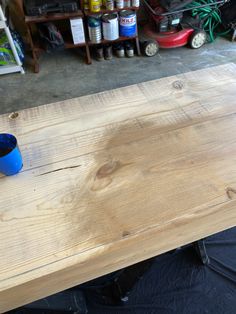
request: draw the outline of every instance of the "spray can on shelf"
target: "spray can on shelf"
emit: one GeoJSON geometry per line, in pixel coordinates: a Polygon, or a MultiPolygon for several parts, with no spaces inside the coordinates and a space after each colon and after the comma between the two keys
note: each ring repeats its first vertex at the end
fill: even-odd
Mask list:
{"type": "Polygon", "coordinates": [[[119,25],[120,27],[120,36],[128,37],[132,37],[136,36],[136,31],[137,33],[136,26],[136,14],[134,11],[128,10],[122,10],[120,13],[119,25]]]}
{"type": "Polygon", "coordinates": [[[101,0],[89,0],[89,7],[90,11],[96,13],[96,12],[100,12],[101,4],[101,0]]]}
{"type": "Polygon", "coordinates": [[[140,5],[140,0],[132,0],[132,6],[135,7],[139,7],[140,5]]]}
{"type": "Polygon", "coordinates": [[[115,40],[119,38],[119,30],[118,21],[118,17],[116,13],[112,13],[108,14],[104,14],[102,18],[103,37],[104,37],[105,40],[115,40]]]}
{"type": "Polygon", "coordinates": [[[120,9],[124,8],[124,0],[116,0],[116,6],[119,10],[120,9]]]}
{"type": "Polygon", "coordinates": [[[88,23],[89,37],[91,42],[94,43],[100,43],[102,39],[101,21],[100,17],[92,16],[88,18],[88,23]]]}
{"type": "Polygon", "coordinates": [[[106,9],[109,10],[114,10],[114,0],[106,0],[106,9]]]}

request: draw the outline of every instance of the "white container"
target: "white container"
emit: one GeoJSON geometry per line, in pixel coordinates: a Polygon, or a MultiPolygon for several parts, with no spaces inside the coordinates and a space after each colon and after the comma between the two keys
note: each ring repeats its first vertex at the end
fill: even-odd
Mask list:
{"type": "Polygon", "coordinates": [[[109,14],[104,14],[102,18],[103,37],[104,37],[105,40],[115,40],[119,38],[119,27],[118,18],[117,14],[113,13],[109,14]]]}
{"type": "Polygon", "coordinates": [[[116,8],[120,9],[124,8],[124,0],[116,0],[116,8]]]}
{"type": "Polygon", "coordinates": [[[72,19],[70,20],[71,28],[72,35],[74,44],[86,43],[85,42],[85,38],[84,31],[83,22],[82,18],[78,18],[76,19],[72,19]]]}
{"type": "Polygon", "coordinates": [[[140,0],[132,0],[132,6],[135,7],[139,7],[140,5],[140,0]]]}

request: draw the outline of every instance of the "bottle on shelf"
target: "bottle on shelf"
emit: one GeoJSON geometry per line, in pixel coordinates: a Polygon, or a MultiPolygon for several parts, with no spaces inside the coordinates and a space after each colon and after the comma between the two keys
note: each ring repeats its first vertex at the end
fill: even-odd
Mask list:
{"type": "Polygon", "coordinates": [[[109,10],[114,10],[114,0],[106,0],[106,9],[109,10]]]}
{"type": "Polygon", "coordinates": [[[124,8],[124,0],[116,0],[116,6],[119,10],[120,9],[124,8]]]}
{"type": "Polygon", "coordinates": [[[114,43],[113,48],[117,57],[119,58],[123,58],[125,57],[125,53],[124,44],[123,42],[120,42],[115,44],[114,43]]]}
{"type": "Polygon", "coordinates": [[[120,13],[119,24],[120,36],[128,37],[132,37],[136,36],[137,31],[136,26],[136,12],[131,10],[122,10],[120,13]]]}
{"type": "Polygon", "coordinates": [[[117,13],[106,13],[108,14],[104,14],[102,18],[102,24],[103,36],[105,40],[113,41],[119,38],[119,26],[117,13]]]}
{"type": "Polygon", "coordinates": [[[101,23],[101,19],[99,18],[93,17],[89,17],[88,20],[88,26],[89,34],[89,38],[92,43],[101,43],[102,37],[101,23]]]}
{"type": "Polygon", "coordinates": [[[129,58],[134,57],[134,49],[133,44],[127,41],[126,43],[125,41],[125,48],[126,56],[129,58]]]}
{"type": "Polygon", "coordinates": [[[91,12],[95,13],[100,12],[101,6],[101,0],[89,0],[89,8],[91,12]]]}

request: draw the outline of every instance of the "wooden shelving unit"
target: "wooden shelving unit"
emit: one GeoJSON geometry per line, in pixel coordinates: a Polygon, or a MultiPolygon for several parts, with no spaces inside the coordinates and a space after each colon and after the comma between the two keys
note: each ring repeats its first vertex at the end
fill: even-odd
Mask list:
{"type": "MultiPolygon", "coordinates": [[[[115,12],[119,12],[123,10],[131,10],[136,12],[140,9],[138,7],[131,6],[120,9],[121,8],[115,8],[112,10],[108,10],[103,6],[100,11],[96,13],[92,12],[89,10],[78,10],[77,12],[69,13],[60,13],[50,14],[43,16],[25,16],[25,22],[27,26],[30,44],[33,58],[34,72],[37,73],[39,72],[39,58],[40,54],[43,50],[42,46],[40,45],[40,41],[35,39],[33,35],[33,27],[40,23],[50,22],[64,20],[69,20],[75,18],[82,18],[83,20],[85,36],[85,43],[75,44],[74,45],[71,33],[65,35],[62,31],[62,35],[65,42],[65,49],[81,48],[85,48],[86,54],[86,63],[91,64],[92,62],[89,47],[94,46],[99,44],[97,43],[93,43],[89,40],[87,22],[87,18],[92,15],[99,14],[111,13],[115,12]]],[[[135,36],[131,37],[120,37],[113,41],[102,39],[101,44],[111,44],[116,42],[127,41],[135,41],[136,45],[137,54],[141,55],[138,35],[137,24],[136,27],[137,32],[135,36]]],[[[81,9],[83,6],[82,0],[79,0],[81,9]]]]}
{"type": "MultiPolygon", "coordinates": [[[[43,16],[25,16],[25,21],[28,26],[28,31],[30,40],[30,44],[32,52],[34,67],[34,72],[37,73],[39,72],[39,56],[43,49],[40,44],[39,41],[35,41],[34,38],[32,29],[33,25],[40,23],[50,22],[64,20],[69,20],[75,18],[82,18],[84,22],[84,15],[82,11],[78,10],[77,12],[69,13],[60,13],[50,14],[43,16]]],[[[90,52],[87,40],[85,40],[85,43],[75,44],[74,45],[73,40],[71,34],[67,35],[69,36],[64,36],[64,34],[62,34],[63,38],[65,42],[65,49],[81,48],[84,47],[86,52],[86,60],[87,64],[91,64],[91,59],[90,52]]],[[[84,25],[84,30],[86,29],[86,25],[84,25]]]]}

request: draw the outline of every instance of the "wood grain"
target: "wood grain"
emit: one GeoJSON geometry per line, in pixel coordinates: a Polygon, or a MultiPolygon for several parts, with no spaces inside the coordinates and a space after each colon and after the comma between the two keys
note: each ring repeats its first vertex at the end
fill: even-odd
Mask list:
{"type": "Polygon", "coordinates": [[[16,119],[9,119],[9,115],[0,115],[0,132],[9,132],[15,134],[19,141],[24,160],[24,169],[19,175],[12,177],[0,176],[0,313],[148,258],[236,225],[236,136],[236,66],[232,64],[220,66],[131,86],[119,89],[21,111],[16,119]]]}

